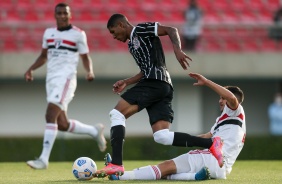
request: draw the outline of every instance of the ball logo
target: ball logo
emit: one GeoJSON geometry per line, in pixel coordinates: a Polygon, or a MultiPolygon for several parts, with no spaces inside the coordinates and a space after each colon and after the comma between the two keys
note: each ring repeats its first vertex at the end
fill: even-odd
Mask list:
{"type": "Polygon", "coordinates": [[[86,162],[86,160],[78,160],[77,163],[78,166],[81,166],[85,164],[86,162]]]}
{"type": "Polygon", "coordinates": [[[140,43],[137,37],[134,37],[133,40],[133,47],[134,49],[138,49],[140,47],[140,43]]]}

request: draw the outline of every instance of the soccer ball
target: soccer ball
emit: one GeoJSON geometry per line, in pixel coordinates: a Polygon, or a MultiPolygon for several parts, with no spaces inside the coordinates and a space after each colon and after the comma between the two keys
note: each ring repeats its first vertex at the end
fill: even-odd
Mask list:
{"type": "Polygon", "coordinates": [[[74,161],[72,168],[72,172],[76,179],[81,180],[91,180],[93,178],[92,174],[93,174],[97,171],[97,167],[96,164],[91,158],[87,157],[80,157],[74,161]]]}

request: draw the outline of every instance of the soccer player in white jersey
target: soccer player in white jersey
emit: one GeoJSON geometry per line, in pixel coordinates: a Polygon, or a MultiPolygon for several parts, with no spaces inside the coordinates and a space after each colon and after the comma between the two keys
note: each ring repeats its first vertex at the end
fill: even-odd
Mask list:
{"type": "MultiPolygon", "coordinates": [[[[215,158],[208,149],[200,150],[192,150],[185,154],[179,156],[170,160],[165,161],[157,165],[151,165],[135,169],[132,171],[125,171],[123,176],[111,175],[110,174],[109,179],[114,180],[155,180],[159,179],[178,180],[204,180],[212,178],[215,179],[226,179],[227,175],[231,173],[232,167],[243,147],[245,139],[246,132],[245,115],[244,110],[241,104],[245,98],[243,92],[239,87],[233,86],[227,86],[223,87],[219,85],[199,74],[195,73],[191,73],[188,75],[198,81],[193,86],[206,86],[210,88],[220,96],[219,103],[221,114],[216,120],[210,131],[205,134],[198,135],[199,137],[208,138],[219,136],[223,141],[223,146],[222,148],[225,162],[222,168],[220,168],[215,158]]],[[[106,156],[106,166],[112,159],[108,153],[106,156]]]]}
{"type": "Polygon", "coordinates": [[[105,151],[106,147],[106,141],[103,132],[104,128],[104,124],[98,124],[91,126],[74,119],[69,119],[67,116],[67,111],[68,105],[73,98],[77,85],[77,67],[80,57],[81,57],[84,67],[87,73],[86,80],[91,81],[94,79],[92,61],[89,55],[89,48],[88,48],[86,35],[84,31],[70,24],[71,14],[70,7],[64,3],[58,3],[55,8],[55,16],[57,27],[46,29],[44,34],[41,54],[25,73],[25,77],[26,81],[32,81],[33,77],[32,73],[36,69],[47,63],[46,90],[48,104],[45,117],[46,121],[43,144],[43,149],[39,158],[35,160],[27,161],[27,164],[34,169],[46,169],[48,166],[49,158],[58,130],[79,134],[87,134],[93,137],[97,141],[100,151],[105,151]]]}
{"type": "Polygon", "coordinates": [[[96,172],[102,176],[110,175],[115,173],[119,175],[123,173],[124,169],[123,162],[123,145],[125,134],[126,119],[146,108],[149,117],[149,121],[153,134],[154,141],[160,144],[185,147],[190,147],[195,146],[207,148],[212,152],[221,167],[223,166],[223,157],[221,147],[222,145],[220,137],[210,138],[202,138],[194,136],[181,132],[174,132],[169,130],[171,123],[173,122],[174,114],[172,107],[172,101],[174,92],[171,78],[166,66],[165,56],[159,36],[169,36],[174,50],[175,56],[177,60],[184,70],[188,69],[190,58],[182,51],[180,37],[176,28],[169,26],[165,26],[157,22],[146,22],[140,23],[135,26],[131,24],[125,15],[121,14],[114,14],[108,19],[107,27],[113,38],[122,42],[127,43],[129,51],[133,57],[140,70],[139,73],[133,76],[116,82],[113,86],[113,92],[119,94],[124,91],[127,86],[135,84],[134,86],[124,92],[115,107],[109,112],[111,123],[111,134],[112,162],[105,167],[96,172]]]}

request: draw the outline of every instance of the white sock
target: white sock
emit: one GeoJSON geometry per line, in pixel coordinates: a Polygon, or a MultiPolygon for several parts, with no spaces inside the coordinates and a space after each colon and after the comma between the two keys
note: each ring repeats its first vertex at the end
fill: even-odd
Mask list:
{"type": "Polygon", "coordinates": [[[81,134],[87,134],[93,137],[96,137],[98,133],[97,129],[93,126],[88,125],[80,122],[80,121],[72,119],[69,119],[69,123],[70,123],[69,127],[67,131],[72,133],[81,134]]]}
{"type": "Polygon", "coordinates": [[[46,164],[48,164],[51,151],[57,135],[58,129],[58,125],[54,123],[47,123],[45,128],[43,144],[43,149],[41,154],[39,158],[43,160],[46,164]]]}
{"type": "Polygon", "coordinates": [[[195,180],[195,174],[197,173],[180,173],[178,174],[174,174],[167,176],[167,180],[195,180]]]}
{"type": "Polygon", "coordinates": [[[161,179],[161,173],[158,167],[156,166],[147,166],[139,168],[132,170],[134,171],[126,171],[123,175],[119,177],[121,181],[122,180],[156,180],[161,179]]]}
{"type": "Polygon", "coordinates": [[[124,171],[124,173],[121,177],[120,175],[119,178],[121,180],[135,180],[135,176],[134,171],[124,171]]]}

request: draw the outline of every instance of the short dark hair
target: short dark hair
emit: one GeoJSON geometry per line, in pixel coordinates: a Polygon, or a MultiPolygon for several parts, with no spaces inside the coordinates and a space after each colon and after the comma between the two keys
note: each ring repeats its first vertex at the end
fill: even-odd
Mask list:
{"type": "Polygon", "coordinates": [[[239,103],[242,103],[244,99],[244,94],[243,92],[239,87],[235,86],[225,86],[226,90],[227,89],[235,95],[239,103]]]}
{"type": "Polygon", "coordinates": [[[70,6],[66,3],[58,3],[55,7],[55,11],[56,13],[56,9],[59,7],[68,7],[70,6]]]}
{"type": "Polygon", "coordinates": [[[107,28],[114,27],[116,26],[119,20],[121,21],[128,22],[128,20],[125,15],[121,14],[113,14],[109,19],[107,24],[107,28]]]}

